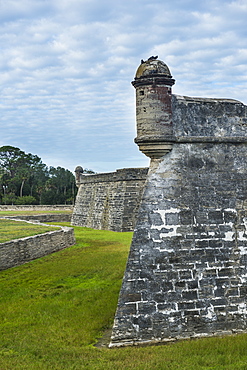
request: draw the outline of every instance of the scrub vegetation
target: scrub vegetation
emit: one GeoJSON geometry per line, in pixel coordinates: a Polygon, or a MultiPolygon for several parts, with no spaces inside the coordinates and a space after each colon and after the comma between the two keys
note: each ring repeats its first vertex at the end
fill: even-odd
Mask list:
{"type": "Polygon", "coordinates": [[[119,370],[172,369],[228,369],[226,370],[247,369],[247,335],[242,335],[220,338],[211,338],[177,342],[161,346],[117,348],[95,347],[98,340],[112,326],[119,292],[129,249],[132,233],[120,233],[108,231],[99,231],[75,226],[76,245],[66,249],[15,268],[0,272],[0,370],[7,370],[69,370],[86,369],[90,370],[105,369],[119,370]]]}

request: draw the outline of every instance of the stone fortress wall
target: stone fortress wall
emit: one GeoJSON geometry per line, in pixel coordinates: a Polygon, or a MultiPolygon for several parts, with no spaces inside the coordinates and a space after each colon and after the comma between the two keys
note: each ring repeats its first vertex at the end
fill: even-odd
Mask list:
{"type": "Polygon", "coordinates": [[[145,185],[115,318],[110,347],[119,346],[164,342],[178,339],[246,332],[247,328],[247,147],[247,106],[236,100],[197,98],[172,95],[171,87],[175,83],[166,64],[154,57],[141,64],[132,83],[136,90],[137,137],[135,141],[143,153],[151,158],[151,162],[145,185]]]}
{"type": "Polygon", "coordinates": [[[76,172],[77,186],[79,187],[72,217],[72,225],[81,226],[97,229],[102,229],[116,231],[133,231],[146,179],[148,168],[133,168],[117,170],[116,172],[90,175],[84,175],[81,167],[77,167],[76,172]]]}

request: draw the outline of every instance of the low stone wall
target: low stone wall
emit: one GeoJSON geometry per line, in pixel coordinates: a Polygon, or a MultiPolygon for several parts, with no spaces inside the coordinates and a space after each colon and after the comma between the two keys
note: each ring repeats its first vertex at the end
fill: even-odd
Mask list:
{"type": "Polygon", "coordinates": [[[0,210],[9,211],[23,210],[24,211],[68,211],[73,211],[74,206],[72,205],[0,205],[0,210]]]}
{"type": "Polygon", "coordinates": [[[0,243],[0,270],[4,270],[12,267],[17,266],[60,250],[75,244],[74,232],[73,228],[67,227],[61,227],[61,229],[37,235],[14,240],[3,243],[0,243]]]}
{"type": "MultiPolygon", "coordinates": [[[[50,222],[70,222],[71,220],[72,214],[70,213],[65,213],[61,214],[48,214],[28,215],[18,215],[18,219],[23,220],[27,220],[39,222],[43,223],[50,222]]],[[[12,219],[16,219],[16,216],[7,216],[4,218],[12,219]]]]}

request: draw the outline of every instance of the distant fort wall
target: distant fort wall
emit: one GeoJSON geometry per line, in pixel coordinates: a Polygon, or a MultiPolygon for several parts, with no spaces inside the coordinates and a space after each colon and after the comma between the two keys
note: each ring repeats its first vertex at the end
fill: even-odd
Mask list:
{"type": "Polygon", "coordinates": [[[138,211],[148,170],[147,168],[130,168],[118,170],[115,172],[98,174],[86,175],[79,171],[77,171],[76,175],[78,190],[77,196],[72,217],[72,225],[81,226],[97,229],[102,229],[116,231],[133,231],[136,221],[138,211]]]}

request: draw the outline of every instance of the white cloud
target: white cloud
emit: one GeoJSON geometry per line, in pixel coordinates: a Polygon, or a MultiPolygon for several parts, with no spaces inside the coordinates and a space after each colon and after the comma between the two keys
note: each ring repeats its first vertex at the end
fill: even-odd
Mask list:
{"type": "Polygon", "coordinates": [[[46,0],[24,0],[20,1],[16,0],[1,0],[0,5],[0,18],[1,22],[15,22],[24,19],[32,19],[38,16],[45,16],[49,15],[52,8],[52,1],[46,0]]]}
{"type": "Polygon", "coordinates": [[[138,150],[133,141],[135,134],[135,106],[134,89],[130,83],[141,59],[145,59],[152,55],[157,55],[167,63],[176,81],[174,92],[178,94],[235,98],[246,102],[247,85],[246,60],[247,55],[246,20],[247,6],[245,1],[230,1],[210,0],[206,2],[200,2],[193,0],[175,0],[171,2],[160,0],[105,0],[101,2],[97,0],[51,0],[47,1],[43,0],[8,0],[0,2],[0,64],[1,108],[0,145],[18,146],[23,150],[37,154],[49,165],[60,165],[71,169],[80,164],[98,170],[105,171],[123,167],[147,165],[148,161],[138,150]]]}

